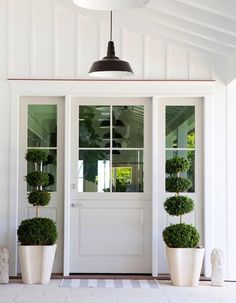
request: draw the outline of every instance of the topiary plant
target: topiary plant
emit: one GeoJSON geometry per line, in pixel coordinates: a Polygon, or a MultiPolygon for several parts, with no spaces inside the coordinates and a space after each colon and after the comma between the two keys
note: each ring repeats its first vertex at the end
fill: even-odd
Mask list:
{"type": "Polygon", "coordinates": [[[55,223],[51,219],[47,218],[43,218],[39,217],[39,209],[41,206],[45,206],[49,204],[51,196],[50,193],[45,190],[45,187],[49,185],[54,183],[54,179],[52,175],[52,178],[49,173],[43,171],[43,166],[47,165],[48,157],[46,152],[41,150],[35,149],[29,149],[25,155],[25,159],[29,162],[33,163],[34,171],[28,173],[25,179],[28,185],[32,186],[33,190],[28,194],[28,202],[36,207],[36,217],[31,219],[27,219],[22,221],[17,231],[19,241],[23,245],[53,245],[57,238],[57,232],[55,223]]]}
{"type": "Polygon", "coordinates": [[[190,166],[190,162],[186,159],[182,157],[175,157],[166,161],[166,172],[171,176],[166,178],[166,190],[170,192],[175,192],[175,196],[170,197],[166,199],[164,203],[164,207],[168,214],[172,216],[180,216],[180,223],[171,225],[165,228],[162,235],[164,241],[168,247],[181,248],[191,248],[196,247],[199,243],[200,235],[196,228],[190,224],[182,223],[182,216],[187,213],[191,212],[194,208],[194,203],[192,199],[187,196],[180,195],[181,192],[185,192],[192,186],[192,182],[186,178],[180,177],[180,173],[188,170],[190,166]]]}

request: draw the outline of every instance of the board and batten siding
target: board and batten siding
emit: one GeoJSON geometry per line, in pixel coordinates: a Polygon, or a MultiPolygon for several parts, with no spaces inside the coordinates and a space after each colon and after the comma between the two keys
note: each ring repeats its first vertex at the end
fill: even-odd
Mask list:
{"type": "MultiPolygon", "coordinates": [[[[96,19],[94,13],[87,13],[61,0],[0,0],[0,136],[1,140],[0,145],[1,154],[0,161],[0,191],[1,195],[0,210],[0,244],[7,245],[8,241],[8,232],[11,227],[9,220],[9,182],[10,126],[10,107],[9,86],[6,78],[35,78],[58,79],[89,78],[87,72],[93,61],[105,56],[108,37],[108,27],[106,20],[96,19]]],[[[233,223],[231,208],[233,204],[233,196],[228,194],[226,176],[230,177],[232,172],[236,170],[236,164],[229,165],[226,171],[227,157],[226,140],[228,131],[235,122],[233,118],[227,121],[227,116],[233,108],[233,103],[227,103],[226,91],[227,71],[224,62],[195,49],[185,47],[160,35],[157,40],[147,34],[143,35],[122,24],[114,24],[114,37],[117,55],[131,62],[135,74],[134,79],[184,80],[216,80],[214,91],[214,100],[212,108],[213,118],[212,124],[213,134],[212,142],[213,158],[216,169],[213,181],[214,195],[213,223],[214,233],[212,241],[214,247],[223,248],[226,258],[225,268],[227,277],[230,267],[230,277],[236,279],[236,267],[233,272],[233,254],[236,244],[232,243],[231,235],[227,231],[235,229],[232,225],[228,226],[227,221],[233,223]],[[232,245],[227,245],[230,240],[232,245]]],[[[228,141],[228,148],[232,147],[228,141]]]]}

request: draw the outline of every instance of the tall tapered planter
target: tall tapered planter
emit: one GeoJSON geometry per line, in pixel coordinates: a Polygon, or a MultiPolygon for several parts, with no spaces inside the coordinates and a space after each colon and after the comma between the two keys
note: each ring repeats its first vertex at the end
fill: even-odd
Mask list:
{"type": "Polygon", "coordinates": [[[19,255],[21,267],[22,279],[23,283],[28,284],[45,284],[49,283],[51,276],[52,269],[57,245],[50,245],[30,246],[30,245],[25,246],[19,245],[19,255]]]}
{"type": "Polygon", "coordinates": [[[168,262],[170,273],[172,284],[176,286],[189,286],[194,287],[198,286],[199,282],[202,265],[204,254],[204,248],[171,248],[167,246],[166,251],[168,262]]]}

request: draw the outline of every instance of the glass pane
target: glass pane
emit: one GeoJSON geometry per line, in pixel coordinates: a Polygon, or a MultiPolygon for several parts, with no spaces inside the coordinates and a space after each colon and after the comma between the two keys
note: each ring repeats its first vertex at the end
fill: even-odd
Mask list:
{"type": "Polygon", "coordinates": [[[195,106],[166,106],[166,148],[195,148],[195,106]]]}
{"type": "Polygon", "coordinates": [[[110,190],[109,186],[110,174],[110,152],[105,150],[79,150],[78,171],[78,192],[109,192],[110,190]]]}
{"type": "Polygon", "coordinates": [[[112,155],[113,159],[112,168],[112,192],[143,192],[143,151],[125,150],[113,150],[112,155]]]}
{"type": "MultiPolygon", "coordinates": [[[[195,190],[195,151],[192,150],[188,151],[178,150],[174,150],[172,151],[166,151],[166,159],[170,159],[176,156],[187,158],[190,162],[191,163],[190,167],[188,171],[184,173],[181,173],[180,176],[186,178],[190,179],[193,185],[192,186],[188,191],[189,192],[194,192],[195,190]]],[[[170,175],[165,175],[168,176],[170,175]]]]}
{"type": "Polygon", "coordinates": [[[103,147],[110,147],[110,106],[80,106],[79,109],[79,146],[83,148],[92,147],[90,148],[103,147]]]}
{"type": "Polygon", "coordinates": [[[28,147],[57,147],[57,105],[28,105],[28,147]]]}
{"type": "MultiPolygon", "coordinates": [[[[47,161],[45,162],[43,162],[43,171],[48,173],[49,175],[49,182],[50,184],[43,189],[47,190],[45,191],[56,192],[57,171],[57,150],[53,149],[49,150],[42,150],[46,152],[47,152],[47,161]]],[[[27,165],[27,173],[34,171],[35,171],[33,163],[28,162],[27,165]]],[[[29,191],[33,190],[33,187],[27,185],[27,191],[29,191]]]]}
{"type": "Polygon", "coordinates": [[[143,148],[144,132],[144,106],[112,106],[113,124],[113,147],[132,148],[143,148]]]}

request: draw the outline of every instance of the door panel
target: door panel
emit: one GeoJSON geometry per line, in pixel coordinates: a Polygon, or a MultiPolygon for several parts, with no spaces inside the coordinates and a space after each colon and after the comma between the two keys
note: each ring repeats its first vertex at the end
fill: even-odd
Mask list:
{"type": "Polygon", "coordinates": [[[71,178],[72,182],[71,193],[71,214],[70,227],[71,231],[70,252],[70,273],[151,273],[151,209],[150,186],[151,175],[150,166],[150,128],[150,100],[146,98],[127,98],[79,99],[75,98],[72,103],[72,153],[71,178]],[[130,128],[131,120],[136,122],[136,130],[130,128]],[[144,110],[144,118],[142,122],[142,110],[144,110]]]}

